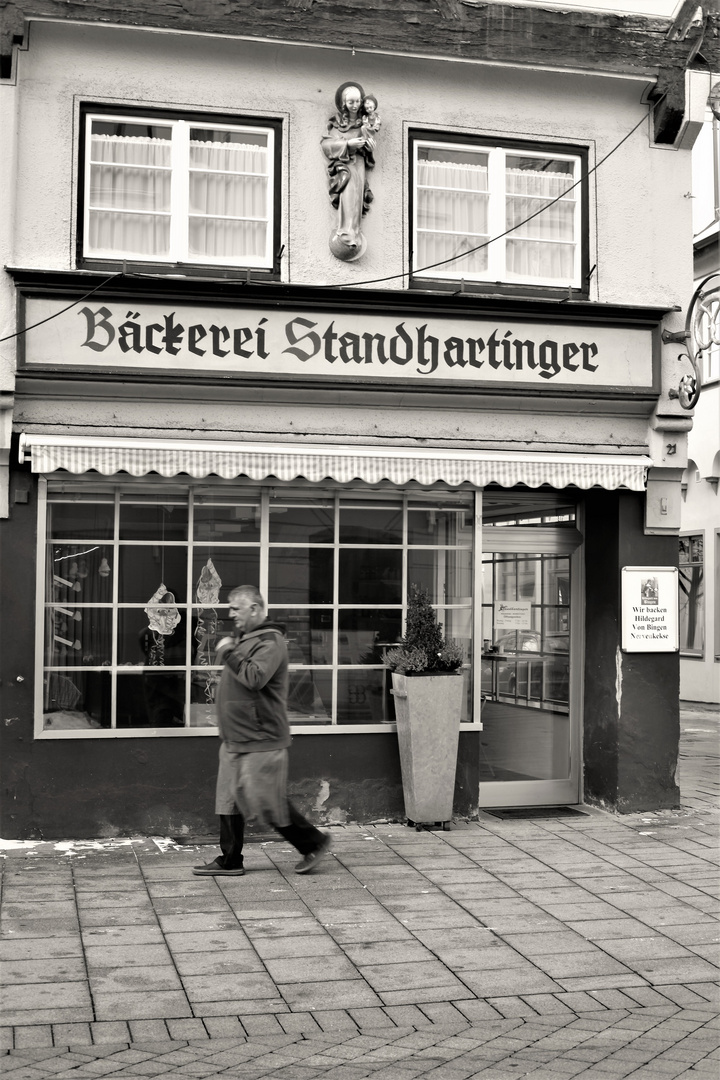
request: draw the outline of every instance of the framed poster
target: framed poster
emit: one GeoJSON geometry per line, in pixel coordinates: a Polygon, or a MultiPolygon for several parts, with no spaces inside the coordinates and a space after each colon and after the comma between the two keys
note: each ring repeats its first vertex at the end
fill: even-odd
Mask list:
{"type": "Polygon", "coordinates": [[[622,567],[622,650],[630,652],[677,652],[679,648],[678,623],[678,569],[674,567],[622,567]]]}

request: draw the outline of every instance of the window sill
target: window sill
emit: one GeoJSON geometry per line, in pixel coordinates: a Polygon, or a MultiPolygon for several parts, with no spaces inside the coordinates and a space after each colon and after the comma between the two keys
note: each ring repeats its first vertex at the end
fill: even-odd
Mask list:
{"type": "Polygon", "coordinates": [[[497,298],[501,297],[562,302],[573,301],[589,301],[589,290],[565,286],[528,285],[486,281],[437,279],[410,275],[409,289],[415,291],[435,292],[455,295],[466,294],[477,298],[482,297],[497,298]]]}
{"type": "MultiPolygon", "coordinates": [[[[218,739],[218,731],[216,727],[191,727],[183,728],[107,729],[70,729],[44,730],[35,734],[35,741],[91,740],[102,741],[117,739],[126,739],[210,737],[218,739]]],[[[304,725],[291,725],[291,736],[308,735],[396,734],[397,724],[393,721],[379,724],[355,725],[304,725]]],[[[460,732],[484,730],[482,724],[474,722],[465,722],[460,724],[460,732]]]]}
{"type": "Polygon", "coordinates": [[[248,282],[251,278],[254,283],[280,280],[279,268],[244,267],[182,263],[178,264],[142,262],[130,260],[110,260],[87,258],[77,260],[77,270],[123,274],[124,279],[136,277],[191,280],[202,280],[211,279],[248,282]]]}

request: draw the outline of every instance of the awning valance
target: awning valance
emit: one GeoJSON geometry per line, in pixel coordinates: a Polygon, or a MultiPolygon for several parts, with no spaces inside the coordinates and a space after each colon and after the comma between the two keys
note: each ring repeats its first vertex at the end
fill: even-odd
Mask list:
{"type": "Polygon", "coordinates": [[[286,481],[302,478],[312,481],[332,480],[344,483],[358,480],[373,484],[386,480],[398,485],[413,481],[426,486],[441,481],[453,487],[468,482],[481,488],[493,482],[508,487],[521,483],[534,488],[546,483],[559,489],[571,485],[585,489],[595,486],[611,489],[643,490],[651,459],[645,456],[544,452],[408,448],[397,446],[300,445],[293,443],[260,444],[237,442],[186,441],[42,434],[22,434],[20,442],[20,461],[30,460],[33,472],[48,473],[63,469],[75,475],[93,470],[106,476],[123,472],[138,477],[153,473],[169,478],[183,474],[199,479],[213,474],[228,479],[244,476],[254,480],[273,478],[286,481]]]}

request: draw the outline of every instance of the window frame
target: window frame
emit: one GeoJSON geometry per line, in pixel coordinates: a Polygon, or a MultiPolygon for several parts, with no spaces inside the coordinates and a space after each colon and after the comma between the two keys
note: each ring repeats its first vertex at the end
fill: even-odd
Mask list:
{"type": "MultiPolygon", "coordinates": [[[[459,285],[464,290],[514,296],[532,295],[556,298],[561,295],[580,299],[589,297],[590,264],[589,259],[589,218],[588,147],[576,144],[512,139],[501,139],[463,133],[450,133],[424,129],[411,129],[409,133],[409,272],[411,288],[457,291],[459,285]],[[487,274],[482,276],[450,271],[441,266],[425,272],[414,266],[417,234],[417,153],[420,146],[503,154],[521,154],[543,158],[576,161],[576,208],[575,215],[577,248],[573,281],[560,284],[544,279],[514,280],[494,277],[490,260],[487,274]]],[[[502,199],[495,195],[488,225],[491,237],[502,234],[506,228],[505,219],[506,206],[504,190],[502,199]]],[[[497,159],[493,165],[489,160],[489,171],[497,171],[497,159]]]]}
{"type": "MultiPolygon", "coordinates": [[[[81,268],[124,271],[128,266],[147,272],[166,273],[170,270],[194,276],[244,277],[250,272],[261,278],[278,278],[280,274],[281,199],[283,122],[281,118],[208,113],[171,109],[141,109],[103,104],[83,103],[80,108],[77,173],[76,265],[81,268]],[[93,120],[108,122],[141,123],[178,128],[180,124],[186,125],[188,132],[195,127],[213,127],[232,131],[267,134],[268,140],[268,233],[264,258],[260,260],[217,258],[191,259],[186,246],[183,258],[165,260],[156,256],[86,253],[85,245],[88,234],[91,127],[93,120]]],[[[178,206],[171,203],[172,216],[178,214],[178,206]]],[[[174,172],[177,166],[175,161],[171,167],[174,172]]],[[[184,221],[190,220],[186,211],[184,221]]]]}
{"type": "Polygon", "coordinates": [[[707,609],[706,548],[706,534],[704,529],[697,529],[680,530],[678,539],[691,539],[699,536],[702,540],[703,557],[701,561],[696,561],[681,562],[678,554],[678,616],[679,652],[682,659],[704,660],[707,646],[707,609]],[[691,569],[695,567],[700,567],[702,588],[700,613],[702,636],[702,649],[693,649],[683,644],[682,636],[683,632],[681,594],[682,569],[691,569]]]}

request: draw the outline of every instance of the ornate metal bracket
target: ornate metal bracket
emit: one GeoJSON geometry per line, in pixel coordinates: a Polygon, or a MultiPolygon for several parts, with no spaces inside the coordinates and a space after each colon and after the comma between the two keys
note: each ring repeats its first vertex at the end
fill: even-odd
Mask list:
{"type": "Polygon", "coordinates": [[[688,359],[693,369],[693,374],[684,374],[680,379],[678,389],[669,391],[669,397],[678,399],[682,408],[692,410],[698,402],[702,386],[702,357],[714,347],[720,347],[720,273],[714,272],[701,281],[694,294],[689,306],[684,330],[677,332],[663,331],[662,342],[687,344],[687,351],[679,354],[678,360],[688,359]]]}

